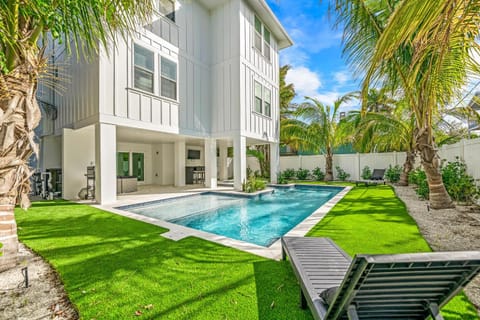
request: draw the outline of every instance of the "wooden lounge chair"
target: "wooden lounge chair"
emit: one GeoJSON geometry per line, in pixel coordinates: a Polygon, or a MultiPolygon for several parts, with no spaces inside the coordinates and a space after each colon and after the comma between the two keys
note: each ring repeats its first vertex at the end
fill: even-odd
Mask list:
{"type": "Polygon", "coordinates": [[[356,185],[357,187],[359,183],[365,183],[365,186],[368,186],[369,184],[373,184],[375,185],[381,183],[385,184],[384,176],[386,170],[384,169],[374,169],[370,178],[371,179],[363,180],[358,180],[356,181],[356,185]]]}
{"type": "Polygon", "coordinates": [[[304,308],[308,305],[315,319],[333,320],[338,319],[360,320],[369,319],[425,319],[429,316],[436,320],[444,319],[438,310],[461,290],[474,276],[480,273],[480,251],[444,252],[385,255],[356,255],[353,260],[329,238],[282,237],[282,257],[288,256],[301,287],[301,307],[304,308]]]}

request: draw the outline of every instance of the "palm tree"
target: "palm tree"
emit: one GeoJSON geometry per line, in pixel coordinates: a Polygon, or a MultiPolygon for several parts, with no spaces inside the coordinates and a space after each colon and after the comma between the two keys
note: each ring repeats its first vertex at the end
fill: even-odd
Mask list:
{"type": "Polygon", "coordinates": [[[360,112],[351,112],[345,121],[355,123],[352,136],[352,140],[356,149],[362,152],[369,152],[376,151],[380,152],[403,151],[407,153],[398,185],[408,185],[408,175],[414,167],[416,154],[414,137],[415,121],[413,114],[401,102],[397,102],[397,107],[390,112],[368,112],[362,115],[360,112]]]}
{"type": "Polygon", "coordinates": [[[479,72],[479,65],[474,59],[472,53],[478,53],[479,49],[475,40],[479,34],[479,19],[480,1],[459,1],[449,0],[427,1],[412,1],[400,0],[392,1],[336,0],[336,8],[339,14],[338,23],[344,24],[344,50],[353,66],[365,74],[361,95],[366,96],[372,82],[382,82],[390,87],[402,89],[415,116],[415,135],[416,149],[420,155],[430,189],[430,204],[432,208],[446,208],[454,206],[442,182],[439,158],[437,154],[433,131],[432,119],[442,105],[447,105],[463,86],[469,72],[479,72]]]}
{"type": "Polygon", "coordinates": [[[284,128],[285,128],[292,117],[293,117],[294,111],[298,105],[291,102],[295,98],[296,94],[294,86],[292,83],[287,84],[285,79],[287,74],[291,67],[289,65],[285,65],[280,68],[279,78],[280,76],[279,83],[280,109],[280,133],[279,137],[281,145],[290,147],[291,150],[295,151],[299,149],[300,145],[299,141],[285,132],[284,128]]]}
{"type": "Polygon", "coordinates": [[[377,113],[382,112],[386,113],[387,112],[392,112],[393,109],[396,102],[391,96],[387,94],[387,89],[383,88],[382,89],[370,88],[367,94],[365,104],[365,109],[369,112],[373,112],[377,113]]]}
{"type": "Polygon", "coordinates": [[[282,119],[286,117],[287,115],[291,113],[291,102],[296,95],[295,89],[292,83],[287,84],[285,79],[287,74],[290,69],[290,65],[285,65],[280,68],[279,77],[279,85],[280,107],[280,118],[282,119]]]}
{"type": "Polygon", "coordinates": [[[334,148],[339,146],[344,140],[337,134],[339,123],[337,120],[339,108],[344,103],[351,99],[353,95],[349,94],[338,99],[334,102],[333,107],[326,105],[316,99],[309,97],[305,97],[306,101],[298,106],[294,113],[294,117],[286,120],[282,122],[282,129],[285,135],[290,136],[302,149],[325,154],[326,163],[325,168],[325,181],[329,181],[333,180],[333,154],[334,148]]]}
{"type": "Polygon", "coordinates": [[[30,190],[29,179],[32,172],[28,165],[29,157],[37,151],[33,130],[37,127],[41,117],[39,107],[35,96],[39,77],[44,75],[47,67],[46,48],[48,40],[62,42],[69,54],[73,50],[79,55],[90,56],[98,51],[101,45],[105,47],[110,43],[115,43],[116,38],[126,37],[130,31],[142,24],[146,24],[152,16],[153,4],[151,0],[130,0],[116,1],[100,0],[28,1],[8,0],[0,2],[0,219],[2,223],[0,230],[0,240],[3,244],[3,254],[0,260],[0,270],[10,267],[16,260],[18,242],[13,207],[18,204],[25,209],[30,206],[28,195],[30,190]]]}

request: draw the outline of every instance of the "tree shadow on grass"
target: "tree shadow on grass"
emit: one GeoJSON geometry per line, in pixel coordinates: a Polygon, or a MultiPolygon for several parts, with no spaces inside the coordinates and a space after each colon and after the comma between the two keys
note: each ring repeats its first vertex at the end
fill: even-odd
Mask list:
{"type": "Polygon", "coordinates": [[[253,263],[255,279],[258,314],[259,320],[287,320],[294,319],[298,320],[305,319],[313,319],[309,309],[301,309],[299,306],[300,288],[289,264],[288,261],[275,261],[271,260],[253,263]]]}
{"type": "Polygon", "coordinates": [[[448,304],[443,307],[441,311],[443,316],[444,316],[445,320],[478,320],[479,318],[476,308],[474,307],[463,292],[453,298],[448,304]]]}
{"type": "Polygon", "coordinates": [[[20,239],[50,262],[59,272],[69,297],[78,309],[82,318],[124,319],[135,318],[135,311],[141,310],[142,318],[157,319],[253,319],[257,317],[256,306],[255,284],[252,263],[265,259],[196,238],[186,238],[177,242],[159,236],[165,229],[82,205],[59,205],[47,206],[35,204],[29,212],[17,211],[20,239]],[[149,305],[153,305],[152,309],[144,309],[149,305]]]}

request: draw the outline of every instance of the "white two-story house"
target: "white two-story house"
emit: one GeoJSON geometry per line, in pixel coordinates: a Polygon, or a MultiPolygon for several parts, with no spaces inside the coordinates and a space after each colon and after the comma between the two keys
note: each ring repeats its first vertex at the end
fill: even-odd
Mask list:
{"type": "Polygon", "coordinates": [[[38,96],[44,110],[41,138],[41,157],[39,163],[40,169],[61,168],[63,172],[62,186],[63,198],[74,199],[86,183],[86,166],[95,166],[95,198],[102,204],[115,202],[117,193],[117,176],[136,176],[139,184],[173,185],[182,186],[192,182],[192,171],[204,173],[203,180],[207,187],[215,188],[218,180],[227,178],[227,149],[233,146],[233,169],[234,187],[239,190],[246,176],[246,149],[248,145],[270,144],[271,180],[275,183],[279,160],[279,50],[292,45],[292,41],[264,0],[157,0],[158,11],[162,14],[152,24],[140,29],[126,41],[120,40],[115,48],[104,50],[93,60],[85,61],[76,57],[67,58],[62,47],[52,48],[51,62],[59,79],[39,87],[38,96]]]}

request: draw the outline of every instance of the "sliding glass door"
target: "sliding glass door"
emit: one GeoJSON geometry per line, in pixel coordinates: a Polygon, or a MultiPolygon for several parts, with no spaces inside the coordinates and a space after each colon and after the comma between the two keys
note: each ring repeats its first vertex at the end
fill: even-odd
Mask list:
{"type": "Polygon", "coordinates": [[[117,176],[129,176],[130,166],[129,157],[129,153],[127,152],[118,152],[117,155],[117,176]]]}
{"type": "Polygon", "coordinates": [[[137,177],[137,181],[144,181],[144,154],[142,153],[132,153],[132,165],[133,163],[132,170],[132,175],[137,177]]]}

